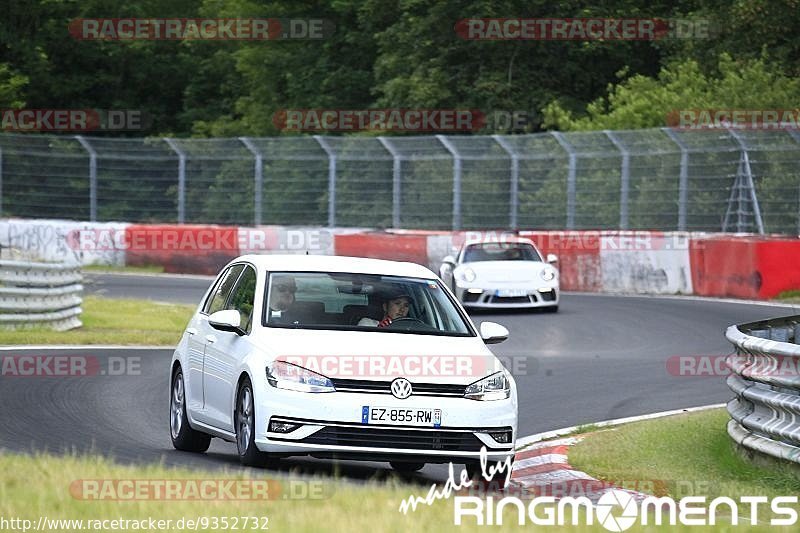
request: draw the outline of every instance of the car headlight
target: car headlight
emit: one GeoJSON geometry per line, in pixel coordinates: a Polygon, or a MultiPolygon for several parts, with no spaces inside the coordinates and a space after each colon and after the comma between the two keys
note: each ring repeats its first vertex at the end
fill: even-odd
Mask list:
{"type": "Polygon", "coordinates": [[[556,276],[556,270],[550,267],[547,267],[541,271],[540,274],[541,278],[545,281],[552,281],[556,276]]]}
{"type": "Polygon", "coordinates": [[[475,272],[471,268],[467,267],[459,271],[459,277],[464,281],[469,282],[473,282],[477,277],[475,272]]]}
{"type": "Polygon", "coordinates": [[[468,386],[465,391],[465,398],[485,401],[492,400],[500,400],[509,398],[510,394],[510,382],[504,371],[500,371],[476,382],[468,386]]]}
{"type": "Polygon", "coordinates": [[[301,392],[313,393],[334,392],[335,389],[330,379],[322,375],[296,365],[282,361],[276,361],[267,366],[266,370],[267,380],[273,387],[301,392]]]}

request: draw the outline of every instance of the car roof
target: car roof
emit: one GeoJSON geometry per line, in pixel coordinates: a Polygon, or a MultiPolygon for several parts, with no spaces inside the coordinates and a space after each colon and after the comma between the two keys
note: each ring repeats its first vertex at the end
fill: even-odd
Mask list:
{"type": "Polygon", "coordinates": [[[278,255],[251,255],[239,256],[229,264],[244,261],[250,262],[261,270],[284,272],[343,272],[414,277],[428,279],[435,279],[436,275],[426,267],[413,263],[359,257],[337,256],[292,254],[278,255]]]}
{"type": "Polygon", "coordinates": [[[481,244],[529,244],[535,247],[535,243],[531,240],[526,238],[518,237],[503,237],[502,239],[494,240],[474,240],[466,241],[463,246],[465,247],[467,246],[481,244]]]}

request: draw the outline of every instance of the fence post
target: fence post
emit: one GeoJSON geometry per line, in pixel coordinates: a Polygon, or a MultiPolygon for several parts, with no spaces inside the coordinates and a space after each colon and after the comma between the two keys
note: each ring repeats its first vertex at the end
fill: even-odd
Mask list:
{"type": "Polygon", "coordinates": [[[184,151],[175,143],[173,139],[167,138],[163,139],[177,155],[179,159],[178,182],[178,223],[182,224],[185,220],[185,198],[186,176],[186,156],[184,151]]]}
{"type": "Polygon", "coordinates": [[[680,148],[681,154],[680,165],[678,209],[678,231],[686,231],[687,223],[688,197],[688,161],[689,151],[685,142],[670,128],[665,127],[661,130],[667,134],[674,143],[680,148]]]}
{"type": "Polygon", "coordinates": [[[510,189],[510,196],[509,217],[511,229],[518,230],[518,206],[519,202],[518,198],[519,184],[519,156],[512,146],[500,135],[496,134],[491,137],[508,153],[511,158],[510,189]]]}
{"type": "Polygon", "coordinates": [[[96,152],[87,139],[80,135],[76,135],[75,138],[88,153],[90,158],[89,163],[89,193],[90,221],[95,223],[97,216],[97,154],[96,152]]]}
{"type": "Polygon", "coordinates": [[[393,158],[393,178],[392,197],[393,201],[392,206],[392,228],[400,228],[401,184],[401,171],[402,159],[398,152],[388,139],[384,137],[377,138],[390,154],[393,158]]]}
{"type": "Polygon", "coordinates": [[[551,134],[567,153],[569,157],[568,164],[567,189],[567,212],[566,229],[570,230],[575,229],[576,190],[576,177],[577,159],[576,154],[572,146],[564,137],[562,133],[553,131],[551,134]]]}
{"type": "Polygon", "coordinates": [[[621,164],[620,201],[620,209],[619,230],[627,230],[629,224],[628,219],[630,176],[629,170],[630,166],[630,153],[615,133],[609,130],[603,130],[606,135],[620,152],[622,157],[621,164]]]}
{"type": "Polygon", "coordinates": [[[445,136],[440,134],[435,136],[450,153],[453,158],[453,203],[452,214],[453,218],[452,225],[452,230],[460,230],[462,217],[461,214],[461,192],[462,170],[462,161],[459,152],[445,136]]]}
{"type": "Polygon", "coordinates": [[[262,204],[263,170],[263,155],[247,136],[238,138],[255,157],[254,180],[254,225],[259,226],[262,221],[262,204]]]}
{"type": "Polygon", "coordinates": [[[336,204],[336,180],[337,158],[335,153],[323,136],[315,135],[314,138],[319,144],[328,156],[329,160],[328,191],[329,195],[328,202],[328,226],[332,228],[335,227],[336,218],[335,214],[336,204]]]}
{"type": "Polygon", "coordinates": [[[739,144],[742,150],[742,159],[744,175],[746,182],[746,186],[749,191],[750,198],[753,205],[754,216],[759,235],[764,233],[764,228],[760,208],[756,194],[749,157],[749,155],[745,141],[739,134],[729,127],[727,130],[736,140],[739,144]]]}

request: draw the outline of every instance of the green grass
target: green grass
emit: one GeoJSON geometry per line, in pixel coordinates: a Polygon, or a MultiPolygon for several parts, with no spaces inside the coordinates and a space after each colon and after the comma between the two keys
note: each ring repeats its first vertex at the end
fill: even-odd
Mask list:
{"type": "Polygon", "coordinates": [[[122,299],[108,299],[88,295],[83,302],[82,327],[64,332],[58,332],[45,329],[33,329],[13,331],[0,331],[0,345],[45,344],[112,344],[135,345],[176,345],[195,308],[191,305],[179,304],[168,304],[144,300],[122,299]]]}
{"type": "Polygon", "coordinates": [[[725,428],[729,417],[725,409],[716,409],[625,425],[585,436],[583,441],[570,449],[569,461],[572,466],[599,479],[630,483],[632,489],[638,482],[643,487],[654,485],[673,498],[697,495],[713,498],[719,496],[763,495],[769,497],[800,494],[800,476],[797,471],[782,464],[756,465],[739,456],[725,428]]]}
{"type": "Polygon", "coordinates": [[[786,303],[800,303],[800,290],[787,290],[789,291],[784,291],[775,297],[775,301],[776,300],[786,303]]]}
{"type": "MultiPolygon", "coordinates": [[[[406,485],[394,476],[386,481],[372,481],[364,485],[328,478],[312,478],[312,486],[320,498],[283,499],[290,477],[254,468],[245,473],[225,471],[202,472],[195,469],[172,469],[157,465],[139,467],[121,466],[102,458],[90,457],[38,455],[33,457],[0,453],[0,517],[19,517],[37,521],[40,514],[50,518],[95,519],[115,518],[136,519],[154,518],[177,520],[181,518],[250,516],[267,516],[270,531],[289,532],[348,531],[394,532],[485,531],[473,525],[453,526],[452,501],[437,501],[430,507],[423,505],[405,515],[398,511],[400,502],[411,495],[425,496],[428,487],[406,485]],[[126,501],[84,500],[74,498],[69,488],[75,480],[186,479],[274,479],[284,484],[278,499],[262,501],[192,501],[160,500],[126,501]]],[[[492,531],[519,531],[519,526],[514,522],[501,528],[491,527],[492,531]]],[[[295,486],[303,486],[298,477],[293,477],[295,486]]],[[[295,489],[294,494],[304,493],[295,489]]]]}
{"type": "Polygon", "coordinates": [[[82,271],[93,273],[91,272],[102,273],[106,272],[117,273],[163,273],[164,269],[163,265],[130,266],[94,265],[82,266],[82,271]]]}

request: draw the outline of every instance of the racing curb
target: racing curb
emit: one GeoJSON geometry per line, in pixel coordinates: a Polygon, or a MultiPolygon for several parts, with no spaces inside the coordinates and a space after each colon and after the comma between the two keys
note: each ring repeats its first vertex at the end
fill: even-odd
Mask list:
{"type": "MultiPolygon", "coordinates": [[[[612,483],[601,481],[584,472],[575,469],[568,463],[568,449],[583,440],[582,436],[568,436],[581,429],[580,425],[520,438],[516,441],[517,450],[512,468],[512,473],[507,490],[535,497],[543,496],[562,497],[587,497],[594,505],[605,494],[613,490],[625,492],[631,495],[637,502],[654,495],[647,494],[617,486],[612,483]]],[[[597,428],[612,427],[628,423],[661,418],[669,416],[725,407],[726,403],[709,405],[604,421],[591,425],[597,428]]]]}

